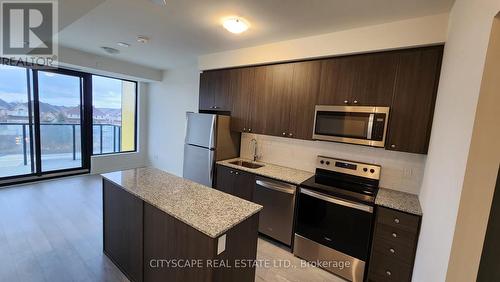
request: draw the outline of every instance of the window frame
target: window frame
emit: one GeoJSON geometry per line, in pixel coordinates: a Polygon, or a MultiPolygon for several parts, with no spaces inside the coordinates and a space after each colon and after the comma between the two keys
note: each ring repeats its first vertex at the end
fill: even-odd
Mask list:
{"type": "MultiPolygon", "coordinates": [[[[138,107],[139,99],[138,94],[139,82],[137,81],[104,75],[98,74],[91,74],[91,83],[92,81],[91,90],[92,95],[91,111],[92,115],[91,124],[92,140],[90,149],[91,153],[91,157],[96,157],[114,155],[124,154],[131,153],[137,153],[137,144],[138,140],[137,136],[138,130],[138,107]],[[93,90],[93,77],[96,76],[130,82],[135,84],[135,94],[134,117],[134,149],[132,150],[115,152],[99,153],[94,153],[93,142],[94,142],[93,137],[93,132],[94,120],[93,111],[94,107],[93,102],[94,95],[93,90]]],[[[102,139],[102,135],[100,138],[102,139]]]]}

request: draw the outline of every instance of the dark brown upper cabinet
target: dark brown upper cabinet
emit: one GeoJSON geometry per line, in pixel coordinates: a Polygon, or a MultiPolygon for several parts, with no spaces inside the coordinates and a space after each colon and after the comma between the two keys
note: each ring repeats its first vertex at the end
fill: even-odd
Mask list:
{"type": "Polygon", "coordinates": [[[256,100],[254,91],[255,79],[255,67],[247,67],[245,68],[240,68],[231,70],[231,90],[232,98],[231,121],[231,130],[238,132],[252,132],[251,122],[256,100]]]}
{"type": "Polygon", "coordinates": [[[443,46],[428,47],[354,55],[317,60],[228,69],[203,72],[200,77],[200,110],[222,110],[231,112],[231,127],[233,131],[244,132],[310,140],[312,136],[315,105],[386,106],[390,107],[389,126],[386,138],[386,149],[426,154],[430,133],[442,56],[443,46]]]}
{"type": "Polygon", "coordinates": [[[257,78],[255,87],[255,91],[262,105],[255,113],[262,119],[263,125],[263,133],[268,135],[281,136],[286,136],[289,132],[290,115],[291,93],[293,77],[293,64],[277,64],[268,66],[264,68],[259,67],[257,71],[257,78]]]}
{"type": "Polygon", "coordinates": [[[386,149],[414,153],[426,154],[428,149],[437,90],[443,51],[443,46],[436,46],[432,47],[399,51],[399,64],[396,81],[394,97],[391,108],[389,130],[386,145],[386,149]]]}
{"type": "Polygon", "coordinates": [[[307,140],[312,139],[315,109],[319,88],[321,69],[321,61],[308,61],[304,62],[294,63],[292,85],[290,98],[289,123],[288,137],[303,139],[307,140]]]}
{"type": "Polygon", "coordinates": [[[231,70],[220,70],[218,71],[205,71],[200,74],[199,105],[199,110],[214,111],[230,111],[232,104],[231,97],[232,99],[231,86],[231,70]]]}
{"type": "Polygon", "coordinates": [[[357,55],[327,59],[321,61],[321,73],[320,86],[317,103],[323,105],[356,105],[379,106],[390,106],[392,100],[398,60],[397,54],[393,52],[378,53],[357,55]]]}

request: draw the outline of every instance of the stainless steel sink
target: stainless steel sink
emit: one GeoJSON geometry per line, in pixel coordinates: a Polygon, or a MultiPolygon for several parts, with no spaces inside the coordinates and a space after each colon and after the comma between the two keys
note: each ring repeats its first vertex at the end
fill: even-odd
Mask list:
{"type": "Polygon", "coordinates": [[[240,160],[238,160],[236,161],[228,162],[231,164],[240,166],[252,169],[256,169],[265,166],[263,165],[251,162],[244,161],[240,160]]]}

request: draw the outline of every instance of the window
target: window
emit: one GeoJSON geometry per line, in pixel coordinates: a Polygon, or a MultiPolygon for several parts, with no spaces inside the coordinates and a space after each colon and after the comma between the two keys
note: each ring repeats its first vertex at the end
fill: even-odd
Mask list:
{"type": "Polygon", "coordinates": [[[136,151],[136,115],[137,93],[137,83],[130,81],[94,75],[92,79],[93,94],[92,98],[93,126],[93,154],[95,155],[136,151]]]}

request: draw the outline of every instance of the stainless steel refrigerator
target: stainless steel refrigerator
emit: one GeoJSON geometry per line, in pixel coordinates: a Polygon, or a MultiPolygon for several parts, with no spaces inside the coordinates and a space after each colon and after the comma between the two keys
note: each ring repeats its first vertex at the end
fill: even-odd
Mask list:
{"type": "Polygon", "coordinates": [[[221,160],[232,158],[239,156],[240,140],[240,134],[230,130],[230,116],[188,112],[187,115],[187,126],[184,150],[183,177],[207,186],[212,187],[215,175],[215,162],[221,160]]]}

